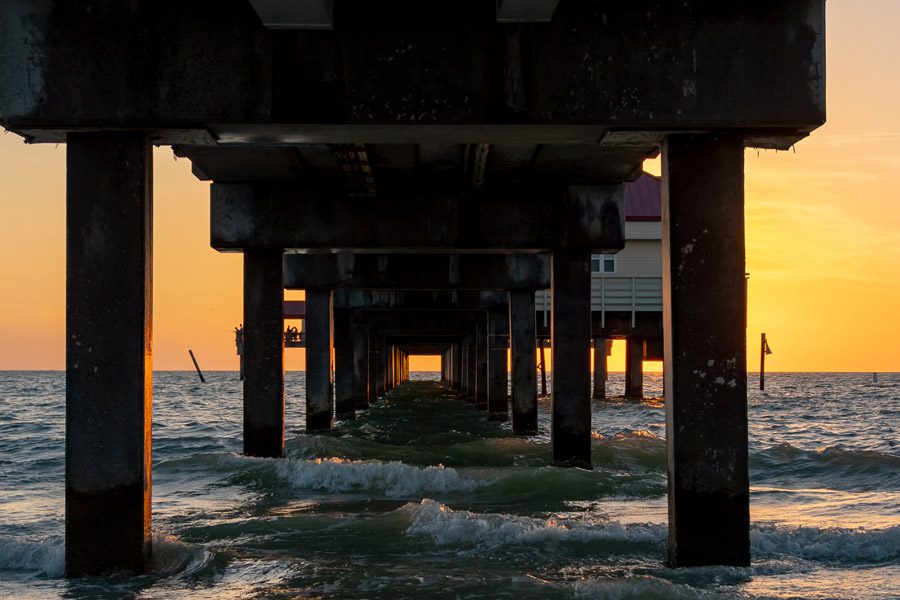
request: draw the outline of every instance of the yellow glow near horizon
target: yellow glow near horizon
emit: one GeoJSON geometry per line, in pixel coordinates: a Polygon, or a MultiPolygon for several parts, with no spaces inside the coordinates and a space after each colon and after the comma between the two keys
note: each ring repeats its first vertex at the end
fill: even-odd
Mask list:
{"type": "MultiPolygon", "coordinates": [[[[889,0],[832,1],[828,3],[828,124],[788,153],[747,151],[746,161],[747,268],[751,275],[749,286],[748,366],[755,371],[760,331],[767,331],[774,353],[766,360],[769,371],[900,371],[900,353],[895,346],[900,333],[900,212],[896,182],[900,169],[900,116],[895,106],[900,90],[900,36],[896,35],[900,3],[889,0]]],[[[64,369],[65,285],[65,148],[48,145],[25,146],[15,134],[0,136],[0,309],[0,369],[64,369]]],[[[242,320],[242,263],[240,254],[220,254],[209,247],[208,184],[193,178],[188,160],[174,160],[169,148],[154,151],[154,369],[192,369],[187,348],[193,349],[204,370],[237,369],[232,329],[242,320]]],[[[287,349],[285,365],[290,370],[303,368],[303,349],[287,349]]],[[[609,364],[612,372],[624,369],[623,344],[617,342],[609,364]]],[[[287,298],[302,297],[302,293],[288,292],[287,298]]]]}

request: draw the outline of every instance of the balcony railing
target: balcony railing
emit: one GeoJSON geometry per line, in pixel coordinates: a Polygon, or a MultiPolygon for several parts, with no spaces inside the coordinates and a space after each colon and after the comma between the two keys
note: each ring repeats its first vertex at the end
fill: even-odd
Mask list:
{"type": "MultiPolygon", "coordinates": [[[[601,312],[601,323],[605,326],[605,313],[610,312],[630,312],[632,317],[632,325],[634,325],[636,312],[662,312],[662,278],[655,277],[594,276],[592,280],[591,297],[591,304],[592,312],[601,312]]],[[[550,291],[537,291],[536,298],[536,311],[541,312],[551,310],[550,291]]]]}

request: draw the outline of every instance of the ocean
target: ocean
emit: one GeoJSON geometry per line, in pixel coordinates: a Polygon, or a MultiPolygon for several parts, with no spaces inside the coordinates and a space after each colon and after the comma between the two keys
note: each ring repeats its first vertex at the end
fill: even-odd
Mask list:
{"type": "MultiPolygon", "coordinates": [[[[286,373],[286,459],[275,460],[241,457],[242,384],[234,372],[210,372],[202,385],[193,372],[154,373],[153,462],[153,560],[148,574],[64,580],[64,372],[0,372],[0,598],[49,598],[539,598],[900,598],[900,374],[881,374],[876,384],[870,374],[768,374],[766,392],[759,392],[755,375],[750,375],[751,567],[666,568],[666,463],[663,401],[657,398],[629,402],[620,398],[593,402],[593,471],[549,467],[549,399],[540,400],[540,435],[529,438],[513,437],[508,423],[493,423],[432,381],[437,374],[413,373],[414,381],[324,436],[304,434],[304,374],[286,373]]],[[[646,374],[645,394],[661,394],[660,375],[646,374]]],[[[621,394],[624,376],[612,373],[608,390],[621,394]]]]}

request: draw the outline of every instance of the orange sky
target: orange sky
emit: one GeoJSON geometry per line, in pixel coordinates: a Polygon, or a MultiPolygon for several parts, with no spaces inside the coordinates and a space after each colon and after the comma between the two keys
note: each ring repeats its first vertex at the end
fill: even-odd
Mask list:
{"type": "MultiPolygon", "coordinates": [[[[747,152],[746,204],[748,270],[751,274],[748,335],[750,367],[755,371],[759,332],[767,331],[774,353],[767,361],[769,371],[900,371],[900,208],[896,182],[900,173],[900,114],[896,111],[900,94],[900,1],[886,0],[831,0],[828,4],[828,124],[796,146],[795,152],[747,152]]],[[[25,146],[17,135],[0,137],[0,370],[64,368],[65,268],[65,148],[48,145],[25,146]]],[[[191,369],[187,348],[192,348],[204,369],[236,369],[232,329],[241,319],[241,256],[217,253],[209,248],[209,185],[192,177],[188,160],[175,160],[169,148],[155,150],[154,251],[154,369],[191,369]]],[[[302,369],[302,350],[286,350],[287,369],[302,369]]],[[[622,344],[617,344],[609,368],[623,370],[622,344]]],[[[657,160],[647,168],[659,172],[657,160]]]]}

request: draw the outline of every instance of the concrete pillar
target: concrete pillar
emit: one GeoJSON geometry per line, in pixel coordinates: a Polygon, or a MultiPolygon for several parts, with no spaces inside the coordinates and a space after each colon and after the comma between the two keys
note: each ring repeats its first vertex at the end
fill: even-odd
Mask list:
{"type": "Polygon", "coordinates": [[[743,167],[744,151],[741,137],[724,135],[671,135],[663,146],[663,261],[664,345],[669,505],[669,561],[673,566],[724,565],[748,566],[750,559],[747,394],[746,380],[745,267],[743,167]]]}
{"type": "Polygon", "coordinates": [[[593,390],[592,399],[606,399],[606,382],[608,377],[607,360],[607,349],[608,343],[607,338],[594,338],[593,343],[594,358],[593,383],[593,390]]]}
{"type": "Polygon", "coordinates": [[[534,292],[527,290],[510,292],[509,319],[512,372],[512,397],[513,431],[517,434],[536,434],[538,427],[538,410],[537,402],[535,340],[535,307],[534,292]]]}
{"type": "Polygon", "coordinates": [[[335,383],[335,415],[337,419],[346,420],[355,419],[354,372],[354,345],[351,314],[347,309],[333,310],[334,351],[335,371],[334,375],[335,383]]]}
{"type": "Polygon", "coordinates": [[[625,387],[625,398],[639,399],[643,398],[643,350],[644,342],[643,337],[631,335],[626,339],[626,364],[625,387]]]}
{"type": "Polygon", "coordinates": [[[284,452],[284,384],[283,281],[282,277],[283,253],[279,250],[249,250],[244,253],[244,341],[245,377],[243,385],[244,453],[249,456],[272,457],[282,457],[284,452]]]}
{"type": "Polygon", "coordinates": [[[366,326],[355,321],[352,326],[353,344],[353,392],[354,404],[356,408],[365,408],[369,406],[369,338],[366,326]]]}
{"type": "Polygon", "coordinates": [[[508,402],[507,339],[508,307],[503,307],[499,309],[493,308],[488,311],[488,399],[489,419],[504,421],[508,419],[508,402]]]}
{"type": "Polygon", "coordinates": [[[453,366],[453,371],[452,375],[453,381],[453,390],[462,391],[462,344],[457,343],[450,346],[450,350],[452,358],[450,362],[453,366]]]}
{"type": "Polygon", "coordinates": [[[371,405],[377,402],[378,398],[378,353],[376,344],[377,338],[373,331],[367,328],[368,348],[368,384],[367,396],[368,404],[371,405]]]}
{"type": "Polygon", "coordinates": [[[152,372],[151,368],[152,294],[152,150],[142,134],[99,133],[95,134],[69,134],[67,148],[66,403],[66,476],[65,509],[66,568],[67,576],[96,575],[115,570],[143,571],[150,554],[152,372]]]}
{"type": "Polygon", "coordinates": [[[551,315],[551,358],[553,373],[553,384],[551,394],[551,433],[554,461],[557,465],[591,468],[591,440],[590,365],[589,354],[584,350],[589,347],[591,328],[590,283],[590,252],[579,250],[557,250],[552,255],[551,280],[552,310],[551,315]]]}
{"type": "Polygon", "coordinates": [[[307,390],[306,399],[306,427],[309,432],[331,429],[333,425],[334,405],[331,350],[333,333],[332,326],[333,305],[331,292],[327,290],[306,290],[306,386],[307,390]]]}
{"type": "Polygon", "coordinates": [[[375,363],[374,367],[375,371],[376,398],[381,398],[385,393],[385,365],[384,346],[383,339],[379,336],[375,336],[372,343],[374,349],[375,363]]]}
{"type": "Polygon", "coordinates": [[[476,392],[476,350],[474,328],[473,331],[466,336],[465,347],[465,388],[464,399],[469,402],[475,402],[476,392]]]}
{"type": "Polygon", "coordinates": [[[488,360],[487,357],[488,346],[487,337],[487,319],[485,312],[485,317],[480,319],[476,323],[476,384],[475,407],[478,410],[487,410],[488,406],[487,379],[488,368],[487,365],[488,360]]]}

